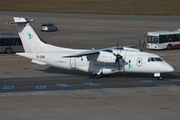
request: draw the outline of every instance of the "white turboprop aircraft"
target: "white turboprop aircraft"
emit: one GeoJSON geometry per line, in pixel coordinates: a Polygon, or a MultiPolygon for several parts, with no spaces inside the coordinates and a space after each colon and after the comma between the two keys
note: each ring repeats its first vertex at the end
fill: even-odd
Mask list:
{"type": "Polygon", "coordinates": [[[72,49],[60,47],[58,47],[48,44],[44,43],[38,36],[31,25],[30,22],[34,21],[32,20],[28,20],[25,18],[18,17],[14,17],[14,22],[7,22],[10,24],[16,24],[18,32],[23,44],[25,52],[23,53],[15,53],[18,55],[31,59],[33,63],[39,64],[42,65],[49,65],[60,68],[71,69],[75,69],[86,72],[92,73],[97,79],[97,77],[101,77],[102,74],[110,74],[118,72],[123,72],[150,73],[154,73],[154,77],[156,77],[159,79],[163,79],[162,74],[160,73],[165,73],[174,71],[173,67],[166,62],[160,57],[157,55],[151,53],[143,52],[140,50],[133,48],[127,47],[120,47],[120,46],[108,48],[93,50],[72,49]]]}

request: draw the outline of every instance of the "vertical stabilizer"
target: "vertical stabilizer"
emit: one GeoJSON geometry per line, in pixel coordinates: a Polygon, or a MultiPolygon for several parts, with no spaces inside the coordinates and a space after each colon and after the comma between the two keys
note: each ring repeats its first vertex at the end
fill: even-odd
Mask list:
{"type": "Polygon", "coordinates": [[[17,26],[17,29],[20,37],[22,41],[25,52],[42,52],[44,48],[42,47],[45,46],[45,43],[42,42],[39,37],[34,30],[30,23],[31,22],[33,21],[28,21],[27,19],[18,17],[14,17],[14,21],[17,26]]]}

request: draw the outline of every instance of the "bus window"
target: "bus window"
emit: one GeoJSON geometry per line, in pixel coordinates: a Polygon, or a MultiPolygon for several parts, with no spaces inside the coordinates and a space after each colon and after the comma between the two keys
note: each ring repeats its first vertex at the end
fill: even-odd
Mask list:
{"type": "Polygon", "coordinates": [[[174,34],[176,35],[172,35],[172,41],[177,42],[175,41],[180,41],[180,35],[178,34],[174,34]]]}
{"type": "Polygon", "coordinates": [[[153,36],[148,36],[147,39],[147,43],[151,43],[152,37],[153,36]]]}
{"type": "Polygon", "coordinates": [[[23,48],[21,40],[18,35],[9,34],[5,35],[7,34],[3,35],[5,34],[1,35],[0,33],[0,52],[10,53],[15,52],[20,52],[24,51],[24,48],[23,48]]]}
{"type": "Polygon", "coordinates": [[[180,41],[180,34],[177,34],[176,37],[176,41],[180,41]]]}
{"type": "Polygon", "coordinates": [[[158,37],[153,37],[153,43],[157,44],[158,43],[159,43],[158,37]]]}
{"type": "Polygon", "coordinates": [[[148,36],[147,39],[148,39],[147,42],[150,43],[155,43],[155,44],[159,43],[159,40],[157,36],[148,36]]]}
{"type": "Polygon", "coordinates": [[[160,43],[171,42],[173,42],[180,41],[180,36],[175,34],[173,35],[160,35],[160,43]]]}
{"type": "Polygon", "coordinates": [[[1,40],[0,38],[0,46],[2,46],[3,42],[2,38],[1,40]]]}
{"type": "Polygon", "coordinates": [[[168,41],[168,36],[166,35],[160,35],[159,38],[159,43],[169,42],[168,41]]]}
{"type": "Polygon", "coordinates": [[[22,45],[21,39],[19,38],[17,38],[16,41],[18,41],[18,45],[22,45]]]}

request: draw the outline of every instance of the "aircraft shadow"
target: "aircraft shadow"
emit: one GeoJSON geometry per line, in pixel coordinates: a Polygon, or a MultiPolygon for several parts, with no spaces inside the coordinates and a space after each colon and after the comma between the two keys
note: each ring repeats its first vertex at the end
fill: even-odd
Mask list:
{"type": "MultiPolygon", "coordinates": [[[[85,76],[87,78],[91,78],[93,77],[91,73],[88,73],[77,70],[72,70],[64,69],[53,67],[51,66],[44,70],[36,69],[38,71],[42,71],[46,73],[59,74],[74,75],[85,76]]],[[[108,75],[104,75],[101,77],[115,78],[119,77],[122,78],[145,78],[154,79],[154,75],[149,73],[127,73],[119,72],[121,73],[116,73],[108,75]]],[[[169,79],[173,79],[180,78],[180,76],[178,76],[178,73],[165,73],[164,72],[163,77],[169,79]]]]}
{"type": "Polygon", "coordinates": [[[72,70],[64,69],[54,67],[50,66],[52,67],[48,67],[48,68],[44,70],[40,69],[42,70],[38,69],[35,70],[39,71],[42,71],[46,73],[53,73],[51,74],[55,73],[54,74],[60,73],[59,74],[74,75],[88,76],[91,76],[91,74],[84,72],[76,70],[72,70]]]}
{"type": "MultiPolygon", "coordinates": [[[[113,75],[109,77],[122,77],[137,78],[145,78],[154,79],[154,74],[148,73],[114,73],[116,74],[111,74],[113,75]]],[[[178,78],[180,77],[171,73],[164,73],[163,76],[164,78],[173,79],[178,78]]]]}

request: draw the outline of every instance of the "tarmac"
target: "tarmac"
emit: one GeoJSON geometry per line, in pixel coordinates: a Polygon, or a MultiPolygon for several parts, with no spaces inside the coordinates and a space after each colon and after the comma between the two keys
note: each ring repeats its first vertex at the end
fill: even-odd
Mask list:
{"type": "MultiPolygon", "coordinates": [[[[103,88],[96,87],[92,88],[88,87],[87,88],[55,90],[41,90],[27,91],[19,90],[18,92],[6,91],[0,92],[0,120],[110,120],[128,120],[132,119],[145,120],[179,120],[180,116],[180,87],[179,89],[180,79],[179,50],[161,51],[148,50],[144,47],[144,51],[151,52],[159,55],[166,61],[174,67],[175,71],[172,73],[166,75],[167,79],[161,84],[150,86],[145,84],[140,87],[132,87],[130,85],[147,77],[145,73],[142,78],[141,75],[133,76],[120,77],[122,74],[116,74],[106,78],[98,79],[97,82],[103,81],[101,82],[109,81],[108,84],[114,85],[120,82],[124,79],[128,81],[129,86],[123,85],[120,87],[112,87],[108,86],[103,88]],[[176,84],[171,84],[170,80],[176,82],[176,84]],[[176,76],[175,78],[171,76],[176,76]]],[[[107,47],[116,46],[117,43],[124,46],[133,44],[138,45],[139,40],[143,41],[147,39],[143,37],[148,31],[171,30],[178,29],[180,17],[176,16],[145,16],[123,15],[105,15],[87,14],[43,13],[4,12],[0,12],[0,33],[17,33],[16,27],[12,25],[3,24],[8,21],[13,21],[13,16],[20,16],[36,20],[32,24],[40,37],[50,44],[65,47],[85,49],[93,47],[97,49],[107,47]],[[60,30],[56,32],[40,32],[41,24],[49,22],[54,23],[60,30]]],[[[88,81],[89,79],[88,74],[79,72],[72,72],[61,70],[53,69],[48,66],[41,66],[31,63],[28,59],[12,54],[13,55],[0,54],[0,85],[2,90],[4,84],[10,85],[15,83],[18,84],[25,85],[27,78],[31,80],[26,82],[29,83],[34,84],[41,79],[41,85],[59,78],[61,80],[62,78],[73,83],[74,79],[81,81],[88,81]],[[43,79],[48,81],[43,81],[43,79]]],[[[154,82],[158,82],[153,78],[152,78],[154,82]]],[[[150,79],[149,74],[147,79],[150,79]]]]}

